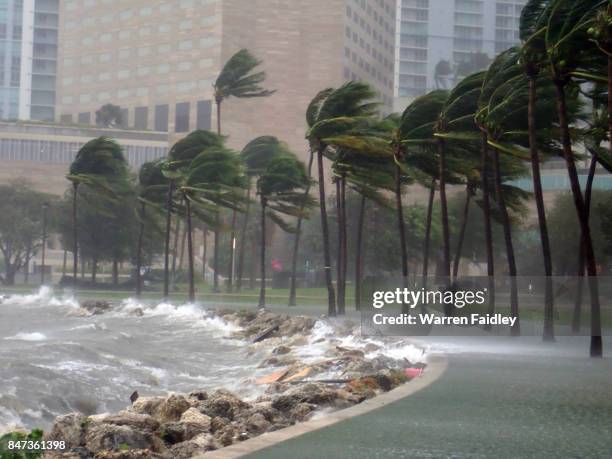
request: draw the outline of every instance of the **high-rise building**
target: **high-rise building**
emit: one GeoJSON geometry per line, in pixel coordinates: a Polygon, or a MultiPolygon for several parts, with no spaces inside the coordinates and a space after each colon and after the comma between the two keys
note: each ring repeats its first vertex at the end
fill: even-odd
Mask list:
{"type": "Polygon", "coordinates": [[[228,99],[222,106],[222,132],[230,136],[230,145],[238,149],[258,135],[275,135],[284,140],[298,153],[305,154],[305,111],[310,101],[322,88],[337,86],[350,79],[359,79],[371,83],[378,93],[384,113],[391,110],[393,99],[395,0],[166,0],[104,0],[63,0],[61,15],[57,117],[59,121],[86,124],[94,123],[96,109],[109,102],[122,108],[126,127],[170,132],[174,139],[196,128],[209,129],[216,127],[216,111],[212,86],[224,62],[239,49],[248,48],[264,64],[260,67],[267,72],[266,88],[277,90],[271,98],[246,100],[228,99]]]}
{"type": "Polygon", "coordinates": [[[396,110],[402,110],[408,102],[418,96],[437,88],[450,88],[465,75],[486,67],[493,57],[519,42],[518,31],[521,11],[527,0],[399,0],[397,7],[396,24],[395,87],[396,110]]]}
{"type": "Polygon", "coordinates": [[[0,119],[45,120],[54,120],[58,31],[58,0],[0,0],[0,119]]]}

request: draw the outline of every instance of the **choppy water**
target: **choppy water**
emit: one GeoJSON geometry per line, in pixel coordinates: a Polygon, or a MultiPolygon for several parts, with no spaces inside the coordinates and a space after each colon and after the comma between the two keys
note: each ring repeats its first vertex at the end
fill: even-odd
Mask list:
{"type": "MultiPolygon", "coordinates": [[[[129,299],[104,315],[81,316],[78,302],[70,295],[55,294],[50,288],[42,288],[38,293],[30,295],[13,295],[0,301],[0,431],[16,426],[49,428],[55,416],[75,411],[91,414],[124,409],[129,403],[130,394],[136,389],[142,396],[223,387],[237,392],[243,397],[254,397],[264,390],[253,384],[253,378],[271,371],[259,365],[279,341],[271,339],[257,345],[248,346],[245,342],[229,338],[235,326],[209,314],[199,305],[141,304],[129,299]],[[133,311],[140,307],[145,314],[138,318],[133,311]]],[[[401,340],[383,342],[351,335],[339,337],[330,323],[319,320],[305,345],[296,349],[297,356],[306,363],[320,359],[336,345],[352,348],[364,348],[367,343],[376,343],[380,348],[367,356],[384,355],[393,359],[417,361],[425,358],[422,350],[401,340]]]]}
{"type": "Polygon", "coordinates": [[[197,305],[174,306],[169,304],[140,305],[132,301],[124,302],[118,310],[104,315],[84,317],[75,316],[80,305],[70,296],[57,297],[49,288],[44,288],[37,294],[12,296],[0,303],[0,428],[15,425],[47,427],[56,415],[74,411],[90,413],[124,409],[133,390],[143,394],[189,391],[197,388],[224,387],[234,389],[254,372],[259,359],[248,354],[243,342],[226,338],[234,327],[218,318],[210,317],[197,305]],[[137,318],[129,312],[141,306],[145,315],[137,318]]]}

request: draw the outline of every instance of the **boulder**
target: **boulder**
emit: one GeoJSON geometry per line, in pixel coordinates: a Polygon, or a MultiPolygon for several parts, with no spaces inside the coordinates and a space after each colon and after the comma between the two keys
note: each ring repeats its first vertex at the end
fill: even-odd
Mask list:
{"type": "Polygon", "coordinates": [[[159,428],[160,424],[155,418],[148,414],[141,414],[125,410],[112,414],[100,415],[96,416],[92,416],[89,418],[91,421],[117,425],[123,425],[148,431],[154,431],[159,428]]]}
{"type": "Polygon", "coordinates": [[[55,420],[50,432],[45,437],[45,441],[65,441],[67,449],[72,449],[84,445],[85,441],[85,429],[88,423],[87,419],[84,415],[77,413],[73,413],[57,417],[55,420]]]}
{"type": "Polygon", "coordinates": [[[212,418],[219,417],[231,420],[238,415],[240,411],[250,408],[251,405],[243,401],[230,392],[225,390],[217,390],[205,400],[197,404],[197,407],[200,412],[212,418]]]}
{"type": "Polygon", "coordinates": [[[239,435],[235,428],[231,425],[228,425],[223,428],[219,430],[214,433],[214,437],[223,447],[233,444],[235,440],[238,440],[239,435]]]}
{"type": "Polygon", "coordinates": [[[118,425],[103,423],[96,423],[88,425],[85,440],[85,446],[88,450],[93,452],[110,451],[115,451],[131,449],[147,449],[158,450],[162,449],[160,440],[151,433],[146,432],[123,425],[118,425]]]}
{"type": "Polygon", "coordinates": [[[206,431],[210,430],[211,424],[211,417],[207,415],[203,414],[198,410],[194,408],[190,408],[181,415],[180,422],[187,424],[191,424],[199,427],[206,431]]]}
{"type": "Polygon", "coordinates": [[[272,354],[277,355],[283,355],[287,354],[291,352],[291,348],[289,346],[283,345],[281,345],[277,347],[272,351],[272,354]]]}
{"type": "Polygon", "coordinates": [[[90,301],[85,301],[81,304],[81,308],[87,310],[90,314],[95,315],[100,315],[105,313],[111,310],[112,306],[109,302],[102,300],[92,300],[90,301]]]}
{"type": "Polygon", "coordinates": [[[307,403],[319,406],[331,405],[338,397],[338,395],[335,390],[322,383],[309,383],[302,384],[290,389],[273,400],[272,407],[282,412],[287,412],[300,403],[307,403]]]}
{"type": "Polygon", "coordinates": [[[218,431],[222,429],[229,424],[229,421],[221,417],[218,416],[211,419],[211,427],[210,429],[213,433],[218,431]]]}
{"type": "Polygon", "coordinates": [[[213,450],[219,449],[221,446],[211,434],[201,434],[191,440],[176,444],[170,450],[170,457],[173,459],[189,459],[213,450]]]}
{"type": "Polygon", "coordinates": [[[245,426],[247,431],[254,434],[260,434],[266,432],[270,428],[271,424],[262,413],[256,413],[248,418],[245,426]]]}
{"type": "Polygon", "coordinates": [[[288,415],[289,419],[295,422],[302,422],[307,420],[312,414],[316,409],[316,405],[308,403],[298,403],[289,410],[288,415]]]}
{"type": "Polygon", "coordinates": [[[126,450],[124,451],[107,451],[99,452],[95,454],[94,459],[170,459],[170,456],[163,454],[159,454],[154,452],[150,450],[126,450]]]}
{"type": "Polygon", "coordinates": [[[171,394],[166,397],[142,397],[135,401],[130,410],[136,413],[150,415],[157,421],[162,424],[164,423],[178,421],[183,413],[188,410],[191,406],[187,399],[183,395],[171,394]]]}
{"type": "Polygon", "coordinates": [[[205,400],[209,397],[207,391],[203,390],[194,390],[189,393],[188,397],[188,401],[193,404],[193,403],[197,403],[199,401],[205,400]]]}

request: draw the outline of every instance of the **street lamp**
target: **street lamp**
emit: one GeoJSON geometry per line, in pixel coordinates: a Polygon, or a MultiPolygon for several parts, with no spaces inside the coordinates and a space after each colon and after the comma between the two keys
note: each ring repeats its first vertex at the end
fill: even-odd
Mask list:
{"type": "Polygon", "coordinates": [[[44,202],[42,206],[42,249],[41,272],[41,285],[44,285],[45,265],[46,244],[47,234],[47,213],[49,206],[49,202],[44,202]]]}

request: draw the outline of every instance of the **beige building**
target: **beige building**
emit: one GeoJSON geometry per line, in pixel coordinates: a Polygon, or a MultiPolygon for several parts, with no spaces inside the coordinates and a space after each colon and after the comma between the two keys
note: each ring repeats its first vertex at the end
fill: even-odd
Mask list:
{"type": "Polygon", "coordinates": [[[0,183],[4,184],[15,179],[27,179],[37,190],[59,195],[63,194],[69,185],[66,177],[70,165],[79,149],[86,143],[96,137],[105,136],[114,138],[122,146],[126,159],[133,170],[136,170],[145,162],[164,157],[168,149],[168,134],[160,132],[94,128],[61,125],[39,122],[0,122],[0,183]]]}
{"type": "Polygon", "coordinates": [[[275,135],[289,143],[293,150],[304,158],[307,151],[304,114],[310,100],[323,88],[337,86],[350,79],[369,81],[379,94],[383,113],[391,110],[393,99],[393,81],[395,0],[129,0],[64,0],[61,4],[57,121],[86,124],[95,122],[95,111],[104,104],[111,103],[122,107],[127,127],[143,130],[168,131],[172,140],[194,129],[215,129],[216,113],[212,85],[224,62],[239,49],[247,48],[265,63],[261,67],[267,72],[266,88],[278,91],[267,99],[238,100],[230,99],[222,106],[223,133],[230,136],[230,146],[240,149],[256,135],[275,135]]]}

